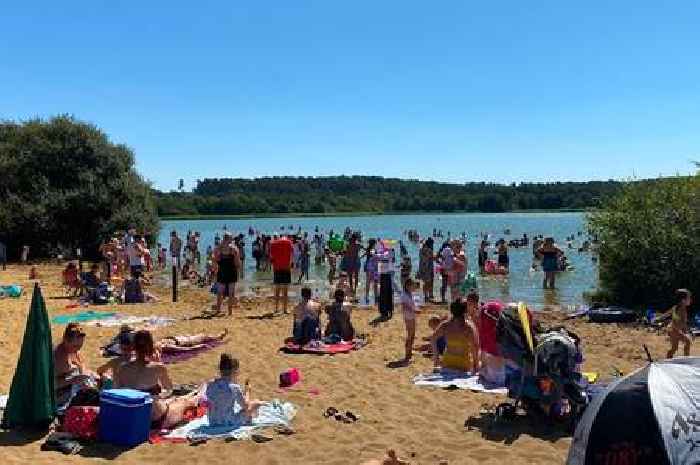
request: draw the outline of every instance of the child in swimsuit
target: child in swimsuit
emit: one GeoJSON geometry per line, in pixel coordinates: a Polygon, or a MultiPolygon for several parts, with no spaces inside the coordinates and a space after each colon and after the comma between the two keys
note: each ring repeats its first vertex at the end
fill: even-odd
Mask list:
{"type": "Polygon", "coordinates": [[[416,308],[412,293],[415,291],[415,283],[411,278],[407,278],[404,284],[404,291],[401,297],[401,303],[405,326],[406,328],[405,353],[404,361],[409,362],[412,357],[412,350],[415,338],[416,314],[416,308]]]}
{"type": "Polygon", "coordinates": [[[670,325],[669,332],[671,346],[667,354],[667,358],[673,358],[678,348],[679,342],[683,341],[684,347],[684,356],[690,356],[690,348],[692,341],[689,331],[688,322],[688,308],[692,302],[692,295],[690,291],[686,289],[679,289],[675,291],[676,300],[676,304],[671,310],[671,316],[672,320],[670,325]]]}

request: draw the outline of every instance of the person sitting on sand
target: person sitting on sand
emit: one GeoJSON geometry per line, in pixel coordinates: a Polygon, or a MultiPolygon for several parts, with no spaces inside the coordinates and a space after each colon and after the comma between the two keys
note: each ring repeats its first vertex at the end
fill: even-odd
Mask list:
{"type": "Polygon", "coordinates": [[[97,287],[101,282],[99,274],[99,265],[95,262],[90,268],[89,272],[83,274],[82,279],[83,285],[89,289],[93,289],[97,287]]]}
{"type": "Polygon", "coordinates": [[[342,289],[337,289],[334,296],[335,300],[333,304],[326,307],[326,311],[328,318],[328,322],[324,334],[326,338],[331,337],[334,335],[345,341],[352,341],[354,338],[354,329],[351,320],[351,310],[345,303],[345,294],[342,289]]]}
{"type": "Polygon", "coordinates": [[[226,353],[222,353],[219,364],[220,377],[207,384],[206,395],[208,402],[208,412],[209,426],[220,427],[239,427],[245,425],[250,425],[262,402],[250,399],[250,386],[247,380],[243,390],[238,382],[239,370],[239,361],[226,353]]]}
{"type": "Polygon", "coordinates": [[[688,324],[688,309],[692,302],[692,295],[690,291],[686,289],[679,289],[675,291],[676,305],[670,309],[671,317],[671,323],[669,329],[669,334],[671,346],[667,354],[667,358],[673,358],[678,348],[680,342],[682,341],[684,345],[683,351],[685,356],[689,356],[692,342],[692,337],[690,334],[688,324]]]}
{"type": "Polygon", "coordinates": [[[296,344],[302,345],[306,344],[312,340],[318,339],[320,324],[320,305],[316,302],[312,300],[312,293],[310,288],[305,287],[301,289],[301,301],[294,309],[293,339],[296,344]]]}
{"type": "Polygon", "coordinates": [[[142,277],[141,272],[135,270],[129,279],[124,280],[121,294],[123,303],[131,304],[132,303],[150,303],[157,302],[158,299],[153,295],[147,292],[144,292],[143,288],[146,283],[146,279],[142,277]]]}
{"type": "Polygon", "coordinates": [[[165,365],[153,361],[156,352],[152,334],[148,331],[143,330],[135,333],[133,341],[134,359],[122,365],[116,373],[114,384],[114,388],[130,388],[149,393],[154,397],[151,415],[152,429],[166,429],[183,422],[185,411],[197,406],[201,396],[198,391],[185,396],[166,399],[168,393],[173,386],[165,365]]]}
{"type": "Polygon", "coordinates": [[[65,268],[62,273],[62,281],[63,285],[67,287],[68,292],[74,294],[72,295],[77,295],[80,291],[82,287],[82,284],[78,276],[78,268],[74,262],[69,262],[65,268]]]}
{"type": "Polygon", "coordinates": [[[135,333],[130,327],[123,327],[117,337],[118,348],[120,355],[111,359],[97,369],[97,374],[101,377],[103,387],[107,381],[110,382],[116,377],[119,370],[123,365],[131,361],[133,356],[133,342],[135,333]]]}
{"type": "Polygon", "coordinates": [[[431,341],[434,362],[436,369],[440,367],[456,371],[476,373],[479,367],[479,362],[476,330],[471,322],[465,319],[466,305],[461,299],[450,304],[451,319],[441,324],[433,334],[431,341]],[[447,345],[441,358],[439,354],[437,344],[438,339],[444,335],[447,345]]]}
{"type": "Polygon", "coordinates": [[[62,405],[69,401],[73,395],[82,388],[91,387],[95,387],[95,383],[96,375],[87,369],[80,354],[85,338],[85,333],[78,323],[69,323],[64,331],[62,342],[58,344],[54,350],[53,356],[55,379],[54,383],[56,396],[56,401],[57,405],[62,405]]]}
{"type": "MultiPolygon", "coordinates": [[[[432,335],[435,332],[442,322],[446,320],[446,317],[439,317],[433,314],[428,320],[428,326],[431,332],[431,336],[423,337],[423,341],[428,342],[416,348],[421,352],[425,352],[426,356],[432,355],[432,347],[431,343],[432,335]]],[[[437,341],[437,348],[439,355],[443,355],[446,345],[446,341],[444,336],[440,336],[437,341]]]]}

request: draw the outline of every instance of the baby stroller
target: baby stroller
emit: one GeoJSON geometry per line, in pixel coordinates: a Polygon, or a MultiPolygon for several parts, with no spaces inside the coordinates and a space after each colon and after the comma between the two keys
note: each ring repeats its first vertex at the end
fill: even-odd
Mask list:
{"type": "Polygon", "coordinates": [[[497,420],[506,420],[514,416],[519,406],[529,415],[545,419],[550,422],[564,424],[573,431],[587,403],[587,398],[583,389],[578,382],[582,377],[577,371],[577,365],[583,360],[578,347],[580,338],[562,327],[537,332],[532,330],[531,316],[528,311],[526,324],[516,308],[509,308],[502,312],[497,323],[496,336],[503,357],[507,360],[506,383],[508,394],[515,402],[498,405],[496,414],[497,420]],[[531,347],[526,331],[530,331],[531,347]]]}

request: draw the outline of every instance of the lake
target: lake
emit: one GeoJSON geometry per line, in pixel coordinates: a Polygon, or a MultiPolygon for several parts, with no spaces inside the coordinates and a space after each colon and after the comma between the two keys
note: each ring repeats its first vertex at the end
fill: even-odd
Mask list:
{"type": "MultiPolygon", "coordinates": [[[[557,274],[557,290],[542,290],[542,271],[530,271],[532,263],[532,247],[510,248],[510,273],[507,277],[497,276],[479,276],[479,286],[481,299],[497,298],[506,301],[525,301],[536,309],[548,305],[577,305],[583,302],[582,293],[596,288],[598,280],[598,267],[590,252],[577,252],[578,248],[586,237],[585,214],[576,212],[561,213],[435,214],[362,216],[261,218],[239,219],[173,220],[162,221],[159,240],[167,249],[171,230],[176,230],[183,241],[189,230],[201,232],[200,250],[203,256],[208,245],[213,245],[215,234],[222,236],[224,225],[230,232],[246,234],[246,251],[245,276],[241,284],[241,291],[246,295],[252,286],[271,283],[271,273],[257,273],[251,251],[252,238],[247,236],[249,226],[266,234],[280,233],[281,228],[307,231],[312,238],[316,227],[327,237],[330,230],[342,233],[346,227],[362,231],[365,241],[371,237],[402,239],[412,257],[414,274],[418,266],[418,246],[408,241],[404,231],[416,229],[422,238],[431,235],[434,228],[442,231],[445,239],[449,233],[454,239],[466,234],[469,269],[475,269],[477,262],[477,251],[482,233],[489,233],[491,243],[500,238],[508,240],[522,237],[524,232],[531,238],[538,234],[554,237],[558,245],[565,251],[573,270],[557,274]],[[566,236],[575,235],[571,250],[567,248],[566,236]],[[510,234],[503,233],[509,228],[510,234]]],[[[309,285],[316,292],[328,295],[328,286],[326,282],[327,269],[325,265],[316,266],[313,262],[313,246],[309,285]]],[[[435,295],[439,296],[440,279],[436,276],[435,295]]],[[[442,240],[436,238],[436,251],[442,240]]],[[[364,295],[362,281],[359,294],[364,295]]]]}

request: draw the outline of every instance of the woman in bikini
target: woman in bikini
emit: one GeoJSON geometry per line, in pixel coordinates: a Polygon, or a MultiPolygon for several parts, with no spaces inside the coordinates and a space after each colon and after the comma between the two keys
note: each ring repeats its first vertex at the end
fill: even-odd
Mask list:
{"type": "Polygon", "coordinates": [[[431,340],[435,368],[439,370],[440,366],[445,369],[475,374],[479,368],[478,345],[475,327],[470,320],[464,319],[467,308],[466,304],[460,299],[455,301],[450,305],[451,319],[440,324],[433,334],[431,340]],[[446,346],[441,359],[438,351],[437,342],[442,336],[446,339],[446,346]]]}
{"type": "Polygon", "coordinates": [[[154,397],[151,418],[153,427],[159,429],[167,429],[182,422],[186,411],[197,406],[201,396],[199,391],[180,397],[166,398],[167,394],[172,390],[173,386],[165,365],[153,361],[156,352],[152,334],[148,331],[143,330],[135,333],[133,341],[134,360],[124,364],[115,374],[114,383],[114,388],[130,388],[149,393],[154,397]]]}
{"type": "Polygon", "coordinates": [[[55,391],[57,405],[62,405],[69,401],[74,393],[84,388],[95,388],[97,376],[86,368],[80,353],[80,351],[83,346],[85,338],[85,333],[78,323],[69,323],[66,328],[63,335],[62,342],[58,344],[54,350],[54,355],[55,391]]]}
{"type": "Polygon", "coordinates": [[[240,254],[238,248],[232,243],[233,239],[230,232],[225,232],[222,243],[214,250],[214,258],[217,263],[217,281],[218,287],[216,307],[215,306],[216,313],[220,313],[224,297],[228,297],[228,315],[231,317],[234,303],[236,299],[235,294],[235,286],[238,279],[238,272],[241,268],[240,254]]]}
{"type": "Polygon", "coordinates": [[[679,289],[675,291],[676,305],[670,310],[671,314],[671,323],[669,329],[669,333],[671,345],[670,349],[667,354],[667,358],[673,358],[678,348],[680,342],[683,342],[683,350],[684,356],[689,356],[692,339],[689,331],[688,322],[688,309],[692,302],[692,296],[690,291],[686,289],[679,289]]]}

